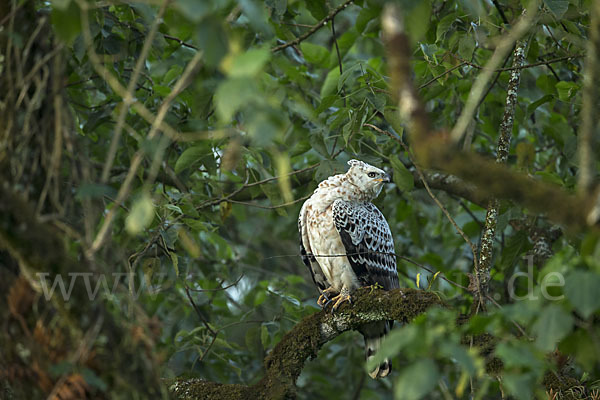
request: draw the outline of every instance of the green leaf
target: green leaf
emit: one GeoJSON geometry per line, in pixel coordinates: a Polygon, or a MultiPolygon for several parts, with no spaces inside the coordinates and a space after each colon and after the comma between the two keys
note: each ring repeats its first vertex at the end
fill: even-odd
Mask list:
{"type": "Polygon", "coordinates": [[[467,372],[470,376],[474,376],[477,372],[477,368],[474,357],[473,355],[469,353],[468,348],[449,342],[442,342],[440,349],[443,355],[450,358],[454,359],[463,370],[467,372]]]}
{"type": "Polygon", "coordinates": [[[314,64],[322,68],[326,68],[328,64],[330,53],[325,47],[307,42],[303,42],[300,44],[300,48],[307,62],[314,64]]]}
{"type": "Polygon", "coordinates": [[[85,199],[97,199],[106,196],[110,198],[115,198],[117,195],[117,190],[110,186],[102,184],[89,183],[83,184],[77,188],[76,198],[80,200],[85,199]]]}
{"type": "Polygon", "coordinates": [[[409,191],[413,189],[414,185],[414,179],[412,174],[395,155],[391,155],[390,159],[394,172],[393,176],[394,182],[402,191],[409,191]]]}
{"type": "Polygon", "coordinates": [[[106,391],[108,386],[107,385],[94,371],[88,368],[84,368],[81,370],[81,374],[85,380],[87,384],[102,391],[106,391]]]}
{"type": "Polygon", "coordinates": [[[51,13],[51,19],[53,27],[60,39],[61,39],[69,45],[71,45],[81,30],[81,23],[80,25],[81,15],[80,10],[75,1],[67,2],[60,1],[55,4],[53,1],[53,7],[51,13]]]}
{"type": "Polygon", "coordinates": [[[265,0],[265,4],[273,10],[274,15],[280,18],[284,15],[287,9],[287,0],[265,0]]]}
{"type": "Polygon", "coordinates": [[[270,338],[269,332],[267,327],[266,324],[263,323],[261,326],[261,333],[260,338],[261,336],[261,342],[264,349],[268,349],[270,338]]]}
{"type": "Polygon", "coordinates": [[[180,173],[180,172],[189,167],[199,160],[207,154],[207,150],[205,146],[195,146],[187,149],[180,155],[176,162],[174,169],[176,174],[180,173]]]}
{"type": "Polygon", "coordinates": [[[528,400],[533,398],[532,393],[532,387],[534,387],[534,378],[531,373],[521,373],[517,374],[513,373],[507,373],[503,375],[503,386],[506,387],[507,391],[511,394],[518,399],[528,400]]]}
{"type": "Polygon", "coordinates": [[[457,18],[457,14],[455,13],[451,13],[440,20],[437,25],[436,32],[436,42],[437,42],[444,38],[452,25],[457,18]]]}
{"type": "Polygon", "coordinates": [[[128,233],[132,235],[138,234],[147,227],[148,227],[154,218],[154,205],[149,194],[146,193],[136,200],[131,208],[131,210],[125,221],[125,227],[128,233]]]}
{"type": "Polygon", "coordinates": [[[543,74],[538,77],[536,81],[536,86],[541,89],[544,93],[552,95],[556,94],[556,87],[557,82],[556,78],[553,77],[555,76],[543,74]]]}
{"type": "Polygon", "coordinates": [[[567,11],[569,5],[569,1],[567,0],[544,0],[544,3],[548,8],[556,17],[557,19],[561,19],[566,11],[567,11]]]}
{"type": "Polygon", "coordinates": [[[333,105],[335,101],[339,99],[339,96],[335,95],[330,95],[323,98],[322,97],[321,102],[315,112],[317,115],[323,112],[333,105]]]}
{"type": "Polygon", "coordinates": [[[535,174],[536,175],[541,177],[543,181],[544,181],[558,185],[562,186],[564,183],[562,179],[555,173],[550,172],[546,171],[536,171],[535,174]]]}
{"type": "Polygon", "coordinates": [[[168,85],[169,84],[173,81],[179,78],[183,72],[183,67],[177,64],[172,66],[171,67],[164,76],[162,80],[162,82],[168,85]]]}
{"type": "Polygon", "coordinates": [[[176,212],[180,214],[184,214],[183,213],[180,207],[172,204],[167,204],[163,206],[165,207],[165,208],[176,212]]]}
{"type": "Polygon", "coordinates": [[[200,47],[203,51],[203,59],[208,66],[216,67],[228,52],[229,44],[226,33],[219,18],[207,18],[209,17],[203,19],[202,24],[197,24],[196,37],[200,47]]]}
{"type": "Polygon", "coordinates": [[[321,88],[320,95],[321,98],[331,95],[335,93],[337,88],[337,84],[340,77],[340,73],[339,68],[335,67],[328,74],[321,88]]]}
{"type": "Polygon", "coordinates": [[[211,3],[209,2],[193,0],[176,0],[174,4],[175,8],[178,9],[185,18],[193,22],[198,22],[210,13],[211,9],[211,3]]]}
{"type": "Polygon", "coordinates": [[[264,3],[256,0],[238,0],[237,3],[241,8],[243,13],[247,18],[250,25],[253,29],[262,33],[268,36],[272,34],[272,29],[268,22],[268,19],[266,7],[264,7],[264,3]]]}
{"type": "Polygon", "coordinates": [[[537,108],[546,103],[553,100],[555,98],[551,95],[546,95],[532,103],[527,107],[527,114],[530,114],[534,112],[537,108]]]}
{"type": "Polygon", "coordinates": [[[574,82],[561,81],[556,84],[556,88],[558,93],[559,99],[562,101],[568,102],[575,95],[579,89],[579,85],[574,82]]]}
{"type": "Polygon", "coordinates": [[[416,2],[411,3],[416,5],[406,14],[405,21],[407,31],[411,40],[414,42],[421,40],[429,28],[430,18],[432,8],[429,0],[423,0],[416,2]]]}
{"type": "Polygon", "coordinates": [[[319,0],[305,0],[306,7],[312,15],[316,20],[320,20],[324,19],[328,12],[325,1],[319,0]]]}
{"type": "Polygon", "coordinates": [[[402,125],[402,121],[398,109],[394,107],[394,108],[387,107],[384,111],[384,116],[385,120],[389,123],[397,134],[402,137],[403,132],[404,128],[402,125]]]}
{"type": "Polygon", "coordinates": [[[400,375],[396,383],[395,392],[395,398],[405,400],[417,400],[422,398],[428,394],[436,385],[438,378],[438,370],[433,360],[429,359],[422,359],[402,370],[400,375]]]}
{"type": "Polygon", "coordinates": [[[573,324],[573,319],[572,315],[566,312],[559,306],[555,304],[550,304],[544,308],[533,327],[533,332],[537,337],[535,342],[538,348],[545,351],[552,351],[555,347],[557,343],[569,333],[573,324]]]}
{"type": "Polygon", "coordinates": [[[378,23],[381,12],[381,8],[371,5],[362,9],[356,19],[355,27],[358,33],[363,33],[367,27],[372,20],[374,24],[378,23]]]}
{"type": "Polygon", "coordinates": [[[573,271],[567,276],[565,287],[565,293],[570,302],[574,305],[576,310],[585,318],[587,318],[600,308],[600,296],[598,296],[598,288],[600,288],[600,276],[594,272],[588,271],[573,271]]]}
{"type": "MultiPolygon", "coordinates": [[[[349,29],[337,40],[340,56],[343,62],[344,57],[350,49],[356,42],[359,35],[356,29],[349,29]]],[[[338,56],[337,51],[332,51],[330,55],[329,62],[329,68],[335,68],[333,67],[339,68],[339,60],[338,56]]]]}
{"type": "Polygon", "coordinates": [[[340,77],[337,84],[337,88],[338,92],[341,90],[344,84],[351,76],[354,72],[355,70],[359,69],[361,64],[357,63],[346,69],[340,77]]]}
{"type": "Polygon", "coordinates": [[[179,268],[178,257],[176,253],[174,252],[170,252],[169,255],[171,259],[173,267],[175,271],[176,276],[179,276],[179,268]]]}
{"type": "Polygon", "coordinates": [[[293,201],[293,197],[291,183],[289,174],[291,170],[291,167],[289,157],[284,153],[280,153],[276,155],[276,162],[277,172],[280,177],[277,181],[283,198],[284,202],[288,203],[293,201]]]}
{"type": "Polygon", "coordinates": [[[263,48],[259,49],[252,49],[238,55],[234,58],[228,71],[229,76],[234,77],[252,77],[258,74],[263,68],[265,64],[269,61],[271,53],[267,48],[263,48]]]}
{"type": "Polygon", "coordinates": [[[464,59],[469,60],[472,58],[474,49],[475,49],[476,44],[474,38],[469,35],[467,35],[462,38],[459,42],[458,52],[460,56],[464,59]]]}
{"type": "Polygon", "coordinates": [[[159,96],[164,97],[168,96],[171,92],[171,88],[167,86],[155,84],[153,87],[154,90],[159,96]]]}
{"type": "Polygon", "coordinates": [[[65,10],[68,8],[72,1],[70,0],[52,0],[51,3],[52,7],[57,9],[60,10],[65,10]]]}
{"type": "Polygon", "coordinates": [[[215,94],[215,102],[217,113],[224,122],[229,122],[235,113],[244,105],[256,98],[258,90],[257,86],[253,80],[244,78],[232,78],[220,84],[215,94]]]}
{"type": "Polygon", "coordinates": [[[535,350],[530,343],[516,342],[503,342],[498,344],[495,350],[495,354],[503,361],[505,368],[527,367],[533,370],[541,370],[544,366],[544,362],[535,355],[532,350],[535,350]]]}

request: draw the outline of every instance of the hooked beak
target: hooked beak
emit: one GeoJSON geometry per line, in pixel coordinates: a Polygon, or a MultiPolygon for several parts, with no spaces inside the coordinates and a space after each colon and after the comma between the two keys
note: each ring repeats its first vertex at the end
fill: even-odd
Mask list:
{"type": "Polygon", "coordinates": [[[377,179],[377,181],[387,183],[391,182],[391,177],[390,175],[386,173],[383,178],[379,179],[377,179]]]}

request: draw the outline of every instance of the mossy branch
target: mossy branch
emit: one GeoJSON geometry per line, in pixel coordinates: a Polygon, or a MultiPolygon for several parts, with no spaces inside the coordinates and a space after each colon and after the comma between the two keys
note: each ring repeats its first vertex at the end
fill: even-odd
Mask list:
{"type": "Polygon", "coordinates": [[[397,97],[401,116],[406,122],[413,150],[420,165],[452,174],[475,186],[482,192],[481,197],[513,200],[535,212],[545,214],[554,221],[575,231],[583,231],[591,226],[597,229],[600,219],[600,188],[592,196],[583,194],[575,195],[571,194],[558,185],[549,184],[513,170],[492,160],[470,152],[460,151],[446,130],[437,131],[431,128],[428,115],[413,86],[410,64],[411,53],[408,38],[404,31],[400,10],[395,6],[389,5],[384,9],[382,24],[387,52],[392,91],[397,97]]]}
{"type": "Polygon", "coordinates": [[[169,388],[178,399],[285,399],[295,398],[296,389],[295,384],[307,360],[316,357],[319,350],[323,345],[345,332],[356,328],[365,323],[387,320],[408,321],[425,312],[429,307],[442,304],[438,296],[431,292],[405,288],[390,291],[359,289],[353,296],[353,304],[344,304],[333,315],[329,309],[315,313],[306,317],[284,336],[264,360],[266,375],[254,385],[224,384],[196,379],[174,381],[169,388]]]}

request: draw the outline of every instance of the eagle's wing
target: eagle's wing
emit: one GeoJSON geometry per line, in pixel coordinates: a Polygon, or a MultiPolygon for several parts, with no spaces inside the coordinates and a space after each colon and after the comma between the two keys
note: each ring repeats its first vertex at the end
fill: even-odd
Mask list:
{"type": "Polygon", "coordinates": [[[333,214],[335,226],[339,233],[347,255],[354,272],[359,280],[366,285],[372,285],[377,283],[387,290],[398,288],[399,284],[394,253],[394,241],[388,224],[383,215],[372,203],[362,204],[340,200],[336,200],[333,205],[333,214]]]}
{"type": "Polygon", "coordinates": [[[309,202],[306,202],[303,206],[300,213],[298,221],[298,227],[300,238],[300,253],[302,260],[309,270],[315,284],[321,292],[330,286],[321,268],[313,254],[311,248],[307,249],[304,243],[309,244],[307,231],[307,226],[306,215],[309,202]]]}
{"type": "MultiPolygon", "coordinates": [[[[394,242],[389,226],[383,215],[372,203],[362,204],[340,200],[336,200],[333,205],[333,212],[334,222],[346,251],[347,257],[358,279],[365,285],[380,284],[386,291],[399,287],[399,283],[394,252],[394,242]]],[[[382,338],[392,329],[394,320],[363,324],[359,329],[365,339],[365,353],[367,361],[372,358],[381,346],[382,338]]],[[[391,371],[392,367],[391,360],[386,358],[368,374],[373,378],[386,377],[391,371]]]]}

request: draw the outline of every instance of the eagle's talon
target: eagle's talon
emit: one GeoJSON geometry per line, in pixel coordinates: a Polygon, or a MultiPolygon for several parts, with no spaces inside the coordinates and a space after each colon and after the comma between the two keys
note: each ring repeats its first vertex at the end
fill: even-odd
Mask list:
{"type": "Polygon", "coordinates": [[[321,294],[317,301],[317,303],[320,307],[325,308],[331,301],[331,300],[328,296],[328,294],[333,293],[337,293],[337,291],[331,287],[329,287],[321,292],[321,294]]]}
{"type": "Polygon", "coordinates": [[[331,301],[335,301],[331,311],[332,313],[336,311],[341,304],[346,301],[347,301],[352,304],[351,297],[349,294],[340,294],[335,297],[331,299],[331,301]]]}

